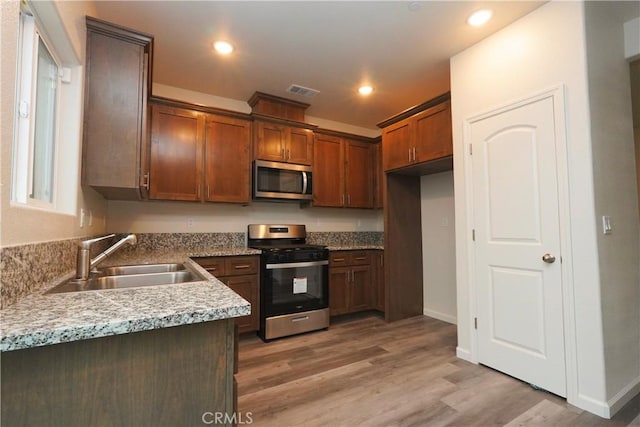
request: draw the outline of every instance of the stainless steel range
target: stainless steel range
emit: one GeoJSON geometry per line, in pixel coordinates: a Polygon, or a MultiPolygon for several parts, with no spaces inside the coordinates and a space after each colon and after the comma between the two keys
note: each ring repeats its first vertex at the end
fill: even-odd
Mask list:
{"type": "Polygon", "coordinates": [[[265,340],[326,328],[329,326],[328,289],[328,249],[324,246],[306,244],[306,229],[304,225],[250,224],[248,228],[248,246],[262,250],[261,260],[260,337],[265,340]]]}

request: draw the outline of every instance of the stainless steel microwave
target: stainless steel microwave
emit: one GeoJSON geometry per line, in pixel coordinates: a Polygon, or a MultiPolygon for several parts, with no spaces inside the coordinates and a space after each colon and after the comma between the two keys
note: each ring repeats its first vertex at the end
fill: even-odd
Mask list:
{"type": "Polygon", "coordinates": [[[312,171],[310,166],[284,163],[260,160],[255,160],[253,170],[253,199],[260,199],[291,200],[311,200],[313,184],[312,177],[312,171]]]}

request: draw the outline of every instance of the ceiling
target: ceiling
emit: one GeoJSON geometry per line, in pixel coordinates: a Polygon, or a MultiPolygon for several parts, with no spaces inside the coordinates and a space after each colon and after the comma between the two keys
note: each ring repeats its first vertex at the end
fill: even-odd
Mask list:
{"type": "Polygon", "coordinates": [[[540,6],[543,1],[412,1],[337,1],[333,2],[291,1],[280,2],[264,1],[95,1],[98,18],[155,35],[153,82],[235,100],[247,101],[256,90],[311,104],[306,115],[372,129],[380,121],[449,90],[449,58],[540,6]],[[475,28],[466,24],[467,16],[485,6],[493,10],[493,19],[483,27],[475,28]],[[212,44],[218,37],[229,41],[237,48],[231,57],[222,57],[214,53],[212,44]],[[321,91],[314,98],[307,98],[285,92],[292,83],[321,91]],[[374,86],[374,93],[366,98],[357,94],[357,89],[363,82],[374,86]]]}

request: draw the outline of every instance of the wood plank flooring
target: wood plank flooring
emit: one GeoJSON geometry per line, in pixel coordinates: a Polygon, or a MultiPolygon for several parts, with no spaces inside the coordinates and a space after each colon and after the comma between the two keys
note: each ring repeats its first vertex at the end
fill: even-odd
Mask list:
{"type": "Polygon", "coordinates": [[[253,426],[304,427],[325,426],[548,426],[627,426],[640,427],[640,395],[627,404],[612,420],[603,419],[567,404],[565,400],[546,392],[534,389],[527,384],[483,366],[468,363],[455,357],[456,326],[424,316],[388,323],[374,312],[333,319],[330,329],[264,343],[255,336],[241,337],[239,346],[238,409],[243,420],[251,419],[253,426]]]}

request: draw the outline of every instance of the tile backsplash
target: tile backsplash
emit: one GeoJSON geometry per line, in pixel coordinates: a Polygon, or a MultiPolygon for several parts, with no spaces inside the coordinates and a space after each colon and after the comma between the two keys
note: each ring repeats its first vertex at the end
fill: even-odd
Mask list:
{"type": "Polygon", "coordinates": [[[77,239],[23,245],[0,248],[0,308],[4,308],[16,302],[25,296],[39,289],[44,289],[55,280],[75,268],[76,257],[77,239]]]}

